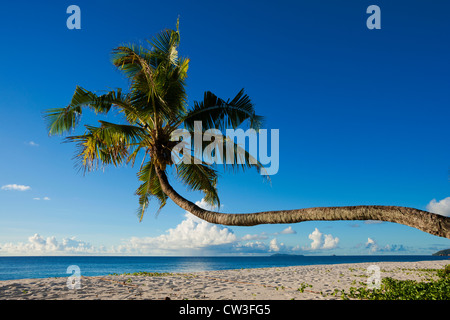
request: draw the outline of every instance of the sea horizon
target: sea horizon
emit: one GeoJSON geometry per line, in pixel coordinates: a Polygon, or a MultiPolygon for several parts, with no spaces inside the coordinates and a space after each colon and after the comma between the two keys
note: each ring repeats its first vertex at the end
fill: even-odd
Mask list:
{"type": "Polygon", "coordinates": [[[261,257],[284,256],[292,256],[315,257],[331,257],[335,256],[339,257],[352,256],[356,257],[359,256],[373,256],[377,257],[386,256],[422,256],[424,257],[433,256],[433,254],[392,254],[388,253],[384,254],[334,254],[324,255],[326,254],[318,255],[314,254],[308,255],[308,254],[270,253],[264,254],[255,254],[237,255],[239,254],[231,255],[141,255],[134,255],[128,254],[124,255],[104,254],[87,254],[49,255],[0,255],[0,258],[21,257],[261,257]]]}
{"type": "Polygon", "coordinates": [[[174,273],[184,273],[219,270],[245,269],[279,267],[285,267],[301,265],[325,265],[355,263],[398,262],[407,262],[441,260],[450,260],[449,256],[417,255],[324,255],[320,256],[314,255],[262,255],[258,256],[0,256],[0,281],[7,280],[58,277],[67,277],[72,275],[72,271],[68,271],[68,267],[74,265],[79,267],[81,276],[102,276],[112,274],[143,272],[174,273]]]}

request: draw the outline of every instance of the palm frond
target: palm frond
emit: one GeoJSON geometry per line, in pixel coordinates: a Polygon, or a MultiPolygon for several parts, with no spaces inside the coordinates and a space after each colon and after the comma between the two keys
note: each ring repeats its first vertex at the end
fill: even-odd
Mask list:
{"type": "Polygon", "coordinates": [[[123,125],[115,124],[103,121],[99,121],[103,124],[99,127],[85,125],[87,130],[83,135],[71,136],[66,138],[65,142],[75,142],[78,147],[78,152],[74,158],[79,161],[78,166],[86,171],[91,171],[111,164],[117,166],[124,163],[129,160],[129,152],[138,147],[144,135],[144,130],[139,127],[128,125],[123,125]]]}
{"type": "Polygon", "coordinates": [[[233,128],[235,129],[242,125],[245,121],[248,121],[249,127],[255,129],[259,129],[263,122],[263,118],[255,114],[254,108],[248,95],[244,94],[243,88],[231,101],[229,100],[226,101],[218,97],[213,93],[208,91],[204,93],[203,101],[199,102],[194,102],[194,106],[186,115],[183,119],[185,127],[189,130],[194,130],[194,121],[201,121],[202,125],[205,130],[215,128],[224,131],[228,128],[233,128]]]}
{"type": "MultiPolygon", "coordinates": [[[[50,135],[63,134],[72,130],[77,126],[81,117],[83,107],[88,107],[96,113],[107,114],[113,105],[118,105],[122,110],[127,110],[130,115],[134,112],[133,108],[128,102],[128,96],[122,93],[121,89],[114,90],[102,95],[98,95],[79,86],[77,86],[70,103],[66,108],[55,108],[44,111],[44,118],[47,123],[47,127],[50,135]]],[[[139,117],[134,113],[134,118],[136,119],[139,117]]]]}
{"type": "MultiPolygon", "coordinates": [[[[199,142],[201,146],[196,146],[195,143],[191,143],[190,155],[191,159],[191,163],[201,163],[209,165],[212,168],[216,168],[222,165],[224,170],[230,172],[235,173],[241,171],[243,172],[253,168],[266,179],[270,182],[270,178],[261,162],[258,159],[257,152],[257,148],[248,147],[249,151],[248,152],[245,146],[245,140],[241,142],[239,138],[224,135],[218,131],[213,132],[203,132],[203,137],[199,142]]],[[[253,141],[250,137],[248,141],[253,141]]]]}
{"type": "Polygon", "coordinates": [[[181,180],[190,190],[195,191],[199,191],[203,192],[205,196],[204,198],[210,205],[220,207],[220,202],[217,190],[217,180],[218,176],[217,171],[210,167],[204,164],[186,164],[182,162],[176,165],[176,174],[181,180]]]}
{"type": "Polygon", "coordinates": [[[159,57],[161,61],[158,61],[158,64],[162,62],[168,63],[174,65],[178,65],[178,53],[177,48],[180,42],[179,24],[179,20],[177,20],[177,26],[176,30],[168,29],[162,31],[157,34],[151,39],[146,41],[152,46],[152,52],[156,53],[155,57],[159,57]]]}
{"type": "Polygon", "coordinates": [[[224,145],[224,149],[223,160],[224,169],[232,172],[241,170],[244,171],[247,169],[254,168],[265,178],[270,182],[270,177],[265,173],[265,169],[264,167],[257,158],[257,156],[247,151],[244,146],[234,142],[234,140],[229,137],[225,136],[223,137],[224,145]]]}
{"type": "Polygon", "coordinates": [[[169,30],[160,34],[153,43],[153,50],[149,50],[133,44],[121,46],[113,50],[113,62],[115,66],[125,73],[130,80],[130,87],[132,94],[131,100],[136,107],[143,112],[151,114],[156,122],[160,119],[167,122],[175,118],[180,112],[185,114],[187,100],[187,96],[185,90],[185,81],[187,74],[189,59],[180,58],[175,54],[178,43],[177,37],[177,32],[169,30]]]}
{"type": "Polygon", "coordinates": [[[139,74],[143,72],[151,73],[154,69],[149,62],[151,58],[151,52],[147,49],[140,45],[134,44],[125,44],[112,49],[112,63],[120,70],[130,79],[134,78],[139,74]]]}
{"type": "Polygon", "coordinates": [[[138,178],[142,183],[136,191],[135,194],[139,196],[139,207],[137,211],[138,216],[140,221],[142,221],[145,212],[148,207],[149,203],[151,197],[156,197],[158,200],[160,206],[158,211],[162,209],[165,205],[167,200],[167,196],[162,190],[158,177],[157,177],[153,161],[150,160],[144,165],[138,173],[138,178]]]}

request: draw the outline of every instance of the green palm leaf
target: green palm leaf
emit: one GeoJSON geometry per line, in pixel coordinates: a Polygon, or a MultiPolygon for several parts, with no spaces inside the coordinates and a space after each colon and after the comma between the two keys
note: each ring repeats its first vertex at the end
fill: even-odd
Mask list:
{"type": "Polygon", "coordinates": [[[47,123],[47,127],[50,135],[62,134],[74,129],[78,124],[82,114],[82,107],[88,107],[96,113],[99,114],[107,114],[113,105],[117,105],[118,106],[129,115],[134,114],[129,118],[135,120],[138,118],[133,107],[128,102],[128,96],[122,93],[121,89],[117,89],[117,91],[111,91],[105,94],[99,96],[79,86],[77,86],[71,101],[69,105],[64,108],[56,108],[50,109],[44,112],[44,118],[47,123]]]}
{"type": "Polygon", "coordinates": [[[145,212],[148,207],[149,203],[151,197],[155,197],[158,201],[160,206],[159,209],[160,210],[165,206],[167,199],[167,195],[162,191],[160,183],[155,171],[154,163],[152,161],[148,161],[141,169],[138,173],[138,178],[142,183],[136,191],[135,193],[139,196],[139,207],[137,211],[138,216],[140,221],[142,221],[145,212]]]}
{"type": "Polygon", "coordinates": [[[203,101],[199,102],[194,102],[194,106],[186,115],[183,119],[183,123],[188,130],[194,130],[194,121],[201,121],[202,125],[205,130],[215,128],[224,131],[228,128],[232,128],[236,129],[240,126],[247,120],[250,128],[259,129],[263,122],[263,118],[255,114],[254,107],[248,95],[244,94],[243,88],[232,100],[225,101],[209,91],[205,92],[203,101]]]}
{"type": "Polygon", "coordinates": [[[128,158],[129,152],[138,146],[144,136],[144,130],[139,127],[128,125],[123,125],[115,124],[103,121],[99,121],[102,125],[99,127],[90,126],[86,125],[86,130],[85,134],[76,136],[70,136],[66,138],[66,142],[76,142],[79,150],[75,157],[79,162],[79,167],[84,169],[84,171],[91,171],[101,166],[105,166],[110,164],[117,166],[124,163],[128,158]]]}
{"type": "Polygon", "coordinates": [[[156,54],[156,57],[160,58],[161,61],[156,62],[159,63],[165,63],[173,65],[178,65],[178,53],[177,48],[179,44],[180,40],[179,25],[179,20],[177,20],[176,30],[167,29],[162,31],[155,35],[152,39],[147,41],[151,46],[156,54]]]}
{"type": "Polygon", "coordinates": [[[131,82],[132,98],[133,104],[141,110],[152,114],[155,122],[160,119],[167,122],[177,117],[180,112],[185,112],[185,107],[187,100],[184,80],[186,79],[189,59],[179,58],[176,49],[179,42],[177,39],[177,32],[169,31],[163,33],[153,41],[151,50],[141,47],[143,46],[130,45],[121,46],[113,50],[113,63],[120,70],[124,72],[131,82]]]}
{"type": "Polygon", "coordinates": [[[211,205],[220,208],[220,202],[217,190],[217,180],[218,176],[217,171],[210,167],[206,165],[202,164],[186,164],[182,162],[176,165],[176,170],[177,175],[180,179],[190,190],[195,191],[199,191],[203,192],[205,196],[204,200],[211,205]]]}

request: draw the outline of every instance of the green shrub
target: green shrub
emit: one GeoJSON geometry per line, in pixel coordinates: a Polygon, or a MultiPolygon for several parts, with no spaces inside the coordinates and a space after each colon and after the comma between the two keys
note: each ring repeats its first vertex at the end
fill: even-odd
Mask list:
{"type": "MultiPolygon", "coordinates": [[[[412,280],[399,280],[391,278],[386,278],[382,279],[380,289],[368,289],[365,287],[356,288],[351,286],[349,293],[344,292],[344,290],[341,291],[341,297],[345,299],[352,298],[375,300],[450,300],[450,265],[446,265],[443,269],[435,270],[438,277],[438,279],[424,282],[420,282],[412,280]]],[[[335,291],[336,296],[340,291],[335,291]]]]}

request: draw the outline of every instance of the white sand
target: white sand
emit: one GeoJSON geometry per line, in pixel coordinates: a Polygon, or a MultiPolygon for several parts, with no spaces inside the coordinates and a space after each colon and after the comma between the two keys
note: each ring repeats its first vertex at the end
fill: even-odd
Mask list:
{"type": "Polygon", "coordinates": [[[74,299],[81,300],[103,299],[110,300],[145,299],[154,299],[161,300],[168,297],[172,300],[186,299],[191,300],[199,300],[206,299],[211,300],[222,299],[245,300],[288,300],[292,299],[301,300],[320,300],[341,299],[331,294],[335,289],[348,291],[350,287],[362,286],[358,283],[367,281],[367,267],[374,264],[381,269],[381,278],[386,277],[401,279],[426,280],[431,274],[417,269],[439,269],[450,263],[449,259],[439,261],[403,262],[389,262],[325,265],[297,266],[277,268],[243,269],[189,273],[179,273],[167,276],[132,276],[128,275],[110,276],[81,277],[81,289],[68,289],[66,277],[56,278],[9,280],[0,282],[0,299],[31,299],[46,300],[59,299],[70,300],[74,299]],[[304,286],[304,292],[296,290],[304,286]]]}

